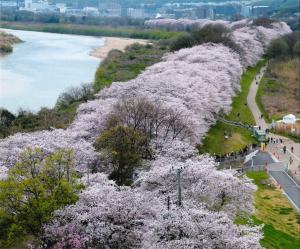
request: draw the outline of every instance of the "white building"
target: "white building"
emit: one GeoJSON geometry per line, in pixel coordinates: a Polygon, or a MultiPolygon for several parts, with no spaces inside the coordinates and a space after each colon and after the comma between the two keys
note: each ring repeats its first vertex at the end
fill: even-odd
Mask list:
{"type": "Polygon", "coordinates": [[[111,0],[113,1],[108,1],[100,2],[99,5],[99,11],[101,16],[114,17],[120,17],[122,13],[122,6],[115,1],[111,0]]]}
{"type": "Polygon", "coordinates": [[[49,10],[51,9],[49,5],[47,0],[43,1],[41,0],[39,1],[25,0],[25,6],[24,8],[20,8],[20,10],[24,10],[28,11],[37,12],[42,11],[49,10]]]}
{"type": "Polygon", "coordinates": [[[128,17],[137,18],[143,18],[144,16],[144,10],[142,9],[128,8],[127,11],[127,15],[128,17]]]}
{"type": "Polygon", "coordinates": [[[58,3],[55,5],[59,12],[61,13],[65,13],[67,8],[66,5],[67,4],[62,3],[58,3]]]}
{"type": "Polygon", "coordinates": [[[83,9],[83,13],[88,16],[99,16],[99,13],[98,8],[92,7],[84,7],[83,9]]]}
{"type": "Polygon", "coordinates": [[[24,5],[25,9],[31,9],[32,7],[32,0],[25,0],[24,4],[25,6],[24,5]]]}
{"type": "Polygon", "coordinates": [[[242,5],[241,10],[241,15],[244,17],[250,17],[252,12],[252,8],[253,7],[249,6],[242,5]]]}
{"type": "Polygon", "coordinates": [[[0,1],[0,6],[3,7],[18,7],[17,2],[16,0],[15,2],[9,1],[0,1]]]}

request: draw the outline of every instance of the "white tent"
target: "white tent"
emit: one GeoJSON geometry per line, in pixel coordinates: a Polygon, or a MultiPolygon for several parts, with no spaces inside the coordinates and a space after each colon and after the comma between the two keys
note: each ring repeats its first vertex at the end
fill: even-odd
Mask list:
{"type": "Polygon", "coordinates": [[[292,114],[289,114],[283,117],[283,123],[288,124],[295,124],[296,122],[296,116],[292,114]]]}

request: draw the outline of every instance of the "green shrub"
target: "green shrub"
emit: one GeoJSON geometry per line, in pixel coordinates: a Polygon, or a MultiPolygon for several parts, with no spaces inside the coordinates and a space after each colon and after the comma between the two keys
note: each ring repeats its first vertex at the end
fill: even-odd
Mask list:
{"type": "Polygon", "coordinates": [[[1,248],[14,243],[27,235],[39,235],[42,225],[51,220],[53,211],[69,204],[75,203],[78,199],[78,192],[82,186],[75,181],[75,174],[73,158],[73,153],[68,150],[59,150],[52,154],[46,155],[39,149],[27,149],[20,157],[20,161],[9,170],[7,179],[0,181],[0,226],[1,230],[0,243],[1,248]]]}

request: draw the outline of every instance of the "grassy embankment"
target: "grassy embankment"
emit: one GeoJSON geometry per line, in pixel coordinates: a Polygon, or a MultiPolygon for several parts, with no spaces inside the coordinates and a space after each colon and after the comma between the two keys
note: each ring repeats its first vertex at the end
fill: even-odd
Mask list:
{"type": "Polygon", "coordinates": [[[37,23],[9,22],[1,22],[0,27],[2,28],[33,31],[48,32],[52,33],[73,34],[79,35],[98,36],[125,37],[131,38],[144,39],[149,39],[154,40],[175,38],[183,32],[169,32],[161,30],[144,29],[140,28],[126,27],[115,27],[109,26],[91,25],[69,24],[55,24],[37,23]]]}
{"type": "Polygon", "coordinates": [[[261,245],[267,249],[296,249],[300,248],[300,215],[292,206],[283,194],[281,190],[274,185],[269,178],[268,174],[265,172],[250,172],[246,175],[252,179],[254,183],[258,188],[254,195],[256,211],[254,215],[251,219],[238,219],[235,221],[239,224],[243,224],[248,222],[256,224],[264,224],[263,233],[264,231],[264,237],[261,241],[261,245]]]}
{"type": "Polygon", "coordinates": [[[95,78],[94,88],[96,92],[100,90],[105,87],[110,86],[112,82],[121,82],[136,78],[136,76],[142,72],[145,68],[159,62],[164,54],[169,51],[169,47],[156,43],[152,45],[140,45],[136,44],[128,47],[124,53],[115,50],[110,52],[109,56],[103,61],[101,65],[97,70],[95,78]]]}
{"type": "MultiPolygon", "coordinates": [[[[285,115],[292,113],[299,117],[300,113],[300,58],[294,58],[293,59],[283,60],[280,59],[274,60],[269,64],[268,69],[265,75],[260,83],[256,98],[257,105],[259,106],[260,110],[264,115],[265,120],[270,123],[274,120],[280,120],[285,115]]],[[[288,132],[282,131],[277,130],[276,133],[283,135],[297,142],[300,142],[300,139],[288,132]]],[[[300,127],[300,123],[298,126],[300,127]]]]}
{"type": "MultiPolygon", "coordinates": [[[[213,153],[221,155],[234,151],[238,151],[242,149],[246,146],[250,144],[256,143],[256,141],[248,130],[242,128],[229,125],[219,121],[215,125],[211,127],[209,131],[205,137],[200,148],[200,152],[205,153],[207,152],[213,154],[213,153]],[[224,132],[230,135],[228,139],[225,139],[224,132]]],[[[224,117],[228,120],[238,121],[252,125],[255,124],[254,118],[248,106],[246,105],[247,101],[247,97],[251,83],[256,75],[265,64],[267,60],[263,60],[259,61],[256,66],[248,68],[244,73],[241,78],[240,84],[241,86],[241,90],[233,99],[231,112],[224,117]]]]}

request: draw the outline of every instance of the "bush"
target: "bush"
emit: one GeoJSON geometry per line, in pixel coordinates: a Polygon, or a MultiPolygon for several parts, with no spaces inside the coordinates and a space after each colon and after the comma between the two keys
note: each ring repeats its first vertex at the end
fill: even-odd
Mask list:
{"type": "Polygon", "coordinates": [[[230,30],[225,27],[224,25],[218,24],[207,24],[209,25],[205,25],[202,29],[195,31],[191,32],[190,34],[184,35],[181,36],[174,40],[172,44],[171,45],[171,50],[174,51],[184,48],[192,47],[198,45],[205,43],[211,42],[214,43],[220,43],[231,48],[237,52],[240,52],[240,49],[238,45],[234,43],[232,39],[231,38],[231,34],[230,30]]]}
{"type": "Polygon", "coordinates": [[[268,57],[273,58],[279,57],[283,57],[287,56],[289,48],[288,44],[287,43],[284,39],[276,39],[271,42],[267,52],[268,57]]]}
{"type": "Polygon", "coordinates": [[[94,94],[93,85],[91,84],[83,84],[79,87],[72,87],[68,89],[59,96],[56,104],[56,108],[59,110],[60,109],[64,109],[76,102],[86,102],[94,98],[94,94]]]}
{"type": "Polygon", "coordinates": [[[296,56],[300,57],[300,41],[297,41],[294,46],[293,48],[293,52],[296,56]]]}
{"type": "Polygon", "coordinates": [[[300,56],[300,44],[299,46],[300,40],[300,32],[296,31],[285,35],[280,38],[273,40],[270,44],[268,49],[267,54],[270,58],[286,58],[290,57],[291,58],[295,57],[300,56]]]}

